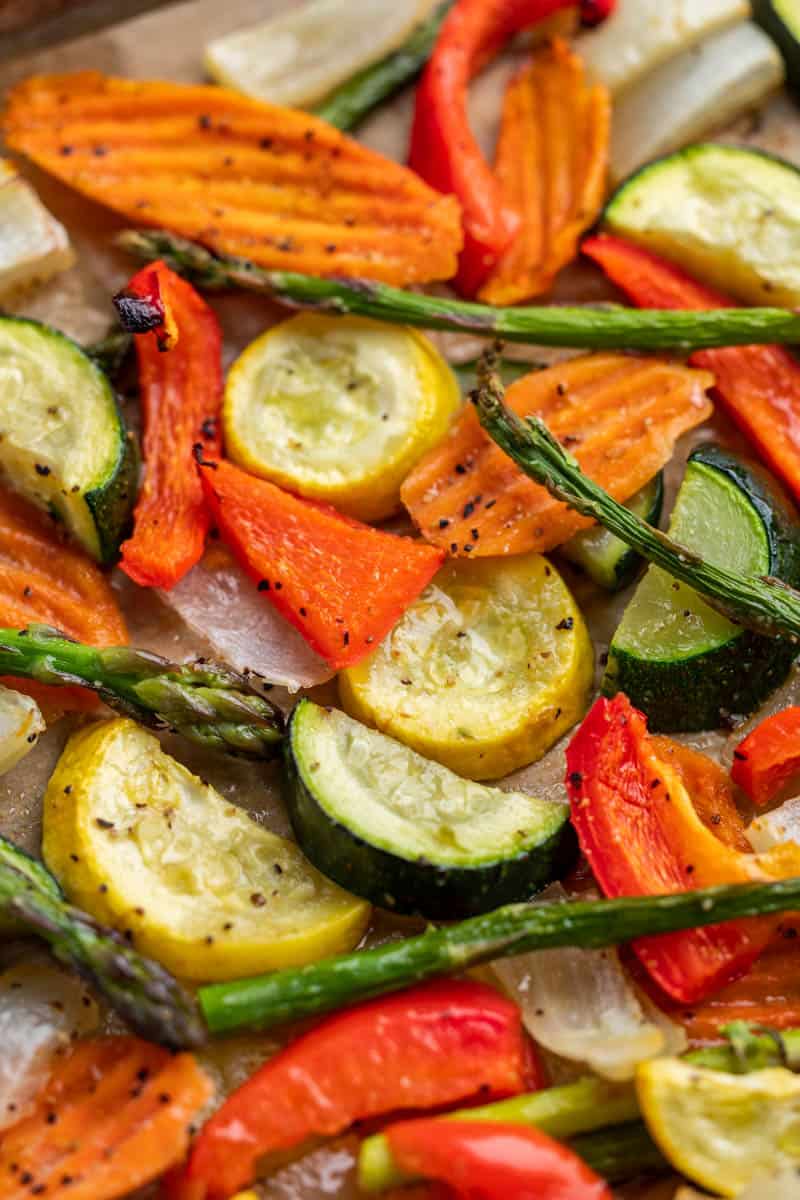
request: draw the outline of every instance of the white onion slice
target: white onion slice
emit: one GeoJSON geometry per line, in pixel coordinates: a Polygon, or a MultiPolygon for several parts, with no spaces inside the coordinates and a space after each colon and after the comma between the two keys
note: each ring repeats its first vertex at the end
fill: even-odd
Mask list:
{"type": "Polygon", "coordinates": [[[72,265],[75,259],[66,230],[47,210],[32,187],[18,173],[13,163],[0,157],[0,294],[5,298],[36,283],[44,282],[72,265]]]}
{"type": "MultiPolygon", "coordinates": [[[[586,1064],[598,1074],[613,1081],[630,1080],[638,1063],[657,1056],[679,1054],[686,1046],[685,1031],[639,995],[621,965],[616,951],[561,948],[524,954],[492,963],[493,971],[521,1007],[524,1024],[537,1043],[562,1058],[586,1064]]],[[[552,903],[554,888],[547,889],[548,901],[552,903]]]]}
{"type": "Polygon", "coordinates": [[[232,559],[220,547],[212,547],[202,561],[171,590],[160,594],[165,603],[174,610],[190,629],[208,642],[217,657],[240,672],[248,670],[291,691],[314,686],[330,679],[334,673],[325,661],[311,649],[299,633],[273,607],[232,559]]]}
{"type": "Polygon", "coordinates": [[[759,853],[765,853],[777,845],[795,841],[800,847],[800,795],[787,800],[777,808],[754,819],[745,832],[755,851],[759,853]]]}
{"type": "Polygon", "coordinates": [[[49,1077],[55,1055],[66,1047],[71,1039],[95,1028],[98,1021],[97,1007],[77,977],[65,973],[47,963],[32,962],[18,965],[0,974],[0,1130],[9,1127],[25,1116],[38,1092],[49,1077]]]}
{"type": "Polygon", "coordinates": [[[13,768],[35,745],[39,736],[45,729],[45,723],[37,704],[31,697],[0,685],[0,776],[13,768]]]}

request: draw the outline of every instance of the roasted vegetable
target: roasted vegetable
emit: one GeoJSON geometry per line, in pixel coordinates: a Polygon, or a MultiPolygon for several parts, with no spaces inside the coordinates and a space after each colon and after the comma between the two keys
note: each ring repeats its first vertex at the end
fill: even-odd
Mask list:
{"type": "Polygon", "coordinates": [[[553,743],[583,715],[595,666],[592,647],[581,612],[560,575],[542,556],[531,554],[513,558],[448,563],[370,657],[339,675],[341,703],[350,714],[470,779],[497,779],[541,757],[553,743]]]}
{"type": "MultiPolygon", "coordinates": [[[[641,557],[601,526],[595,525],[574,535],[570,540],[559,547],[559,552],[572,563],[580,567],[594,582],[610,591],[616,591],[628,585],[636,574],[641,564],[641,557]]],[[[664,489],[663,482],[663,472],[659,472],[652,480],[626,502],[626,506],[651,525],[658,526],[662,510],[664,489]]]]}
{"type": "Polygon", "coordinates": [[[792,706],[765,718],[741,741],[734,751],[731,778],[740,786],[754,804],[762,808],[775,798],[783,787],[800,771],[800,707],[792,706]]]}
{"type": "Polygon", "coordinates": [[[453,274],[462,239],[457,201],[434,192],[414,173],[356,143],[325,122],[296,110],[276,107],[223,88],[115,78],[89,71],[70,75],[32,76],[11,91],[3,120],[7,144],[68,185],[125,216],[168,227],[224,253],[247,254],[264,266],[332,276],[353,275],[402,284],[448,279],[453,274]]]}
{"type": "MultiPolygon", "coordinates": [[[[400,484],[421,456],[443,438],[461,400],[457,383],[448,365],[431,342],[415,330],[389,327],[362,319],[309,314],[297,316],[270,329],[252,343],[234,363],[227,377],[224,411],[225,444],[229,457],[246,469],[300,495],[329,502],[348,515],[368,522],[389,516],[400,506],[400,484]]],[[[204,448],[206,459],[215,456],[204,448]]]]}
{"type": "MultiPolygon", "coordinates": [[[[672,363],[615,353],[580,357],[528,375],[508,388],[508,405],[518,416],[543,418],[556,437],[573,450],[582,468],[620,500],[628,500],[671,459],[678,436],[705,420],[713,410],[707,394],[713,377],[672,363]]],[[[451,555],[490,556],[552,549],[589,524],[526,477],[480,427],[475,413],[467,407],[445,442],[428,453],[411,473],[401,489],[401,498],[426,539],[448,550],[451,555]]]]}
{"type": "Polygon", "coordinates": [[[130,522],[135,496],[138,467],[137,447],[128,432],[107,377],[70,338],[49,327],[23,318],[0,317],[0,352],[10,383],[0,391],[0,469],[6,481],[35,505],[56,516],[78,543],[94,558],[102,562],[113,561],[130,522]]]}
{"type": "Polygon", "coordinates": [[[522,215],[520,228],[478,292],[481,301],[501,305],[512,304],[547,293],[559,271],[577,255],[579,237],[596,219],[605,195],[611,113],[609,94],[603,85],[586,83],[583,62],[560,37],[536,51],[529,65],[512,80],[506,93],[494,169],[507,203],[522,215]]]}
{"type": "Polygon", "coordinates": [[[38,1097],[34,1111],[0,1137],[0,1164],[4,1200],[28,1200],[33,1195],[45,1195],[56,1200],[105,1200],[138,1190],[180,1161],[188,1147],[191,1125],[211,1098],[214,1086],[191,1054],[170,1055],[167,1051],[131,1037],[107,1037],[81,1041],[60,1061],[38,1097]]]}
{"type": "Polygon", "coordinates": [[[227,1099],[202,1130],[183,1169],[169,1182],[169,1200],[225,1200],[254,1178],[258,1157],[297,1145],[313,1136],[332,1135],[347,1129],[354,1121],[405,1109],[435,1108],[488,1091],[496,1096],[511,1095],[539,1082],[536,1060],[531,1060],[516,1006],[491,987],[468,980],[450,980],[414,989],[350,1009],[327,1019],[270,1060],[227,1099]],[[237,1154],[230,1153],[232,1135],[237,1144],[237,1154]]]}
{"type": "Polygon", "coordinates": [[[34,748],[40,734],[45,730],[45,724],[38,706],[33,698],[0,685],[0,776],[10,770],[27,754],[34,748]]]}
{"type": "Polygon", "coordinates": [[[538,800],[520,791],[502,791],[471,783],[337,711],[321,707],[304,698],[293,711],[286,743],[286,802],[298,842],[310,860],[331,880],[384,908],[446,920],[474,915],[506,902],[526,899],[571,866],[575,846],[565,804],[538,800]]]}
{"type": "Polygon", "coordinates": [[[13,163],[0,157],[0,226],[3,232],[0,242],[0,297],[4,298],[37,283],[44,282],[72,265],[74,256],[66,230],[47,210],[29,184],[21,178],[13,163]]]}
{"type": "Polygon", "coordinates": [[[101,920],[123,931],[131,942],[181,977],[204,980],[231,979],[256,971],[306,963],[320,956],[352,948],[364,931],[370,908],[320,877],[290,841],[274,836],[160,749],[157,739],[131,721],[118,719],[86,727],[71,737],[47,786],[44,808],[43,853],[46,862],[70,898],[101,920]]]}
{"type": "Polygon", "coordinates": [[[779,47],[784,58],[790,85],[797,91],[800,87],[800,9],[797,0],[755,0],[753,7],[755,18],[779,47]]]}
{"type": "Polygon", "coordinates": [[[59,961],[77,970],[138,1033],[169,1047],[182,1048],[200,1045],[205,1040],[206,1032],[193,1000],[159,964],[143,957],[115,932],[100,925],[92,917],[63,901],[57,885],[40,864],[36,863],[10,842],[0,836],[0,920],[13,922],[21,931],[44,938],[59,961]]]}
{"type": "Polygon", "coordinates": [[[546,905],[514,905],[438,930],[294,970],[200,989],[199,1000],[212,1033],[266,1028],[288,1021],[323,1013],[364,998],[394,991],[419,981],[522,952],[567,945],[598,947],[618,944],[646,935],[656,935],[748,917],[795,910],[800,903],[800,878],[768,883],[739,884],[664,895],[546,905]]]}
{"type": "Polygon", "coordinates": [[[775,308],[727,309],[721,312],[691,313],[636,313],[627,309],[557,306],[501,309],[396,289],[379,283],[353,279],[326,279],[284,271],[266,271],[245,259],[213,254],[202,246],[165,231],[136,230],[122,233],[117,241],[125,250],[148,261],[158,256],[202,289],[237,288],[262,294],[289,306],[353,315],[429,329],[442,329],[538,345],[620,349],[677,350],[768,342],[794,343],[800,341],[800,317],[789,311],[775,308]]]}
{"type": "Polygon", "coordinates": [[[423,543],[375,529],[343,516],[326,504],[293,496],[271,483],[247,474],[225,460],[202,464],[202,476],[210,508],[223,537],[268,603],[272,603],[303,635],[311,647],[337,669],[359,662],[390,630],[425,587],[443,560],[443,552],[423,543]]]}
{"type": "Polygon", "coordinates": [[[221,331],[215,314],[191,286],[159,261],[144,268],[128,284],[123,297],[134,299],[155,284],[164,316],[153,331],[135,334],[140,398],[144,424],[143,439],[144,481],[135,507],[133,535],[122,545],[120,568],[140,586],[169,588],[175,585],[201,558],[210,521],[197,469],[196,454],[198,445],[206,458],[218,457],[221,447],[219,424],[222,395],[221,331]],[[166,329],[167,345],[162,341],[166,329]]]}
{"type": "Polygon", "coordinates": [[[283,724],[279,709],[252,689],[246,678],[204,661],[178,666],[154,654],[119,646],[100,649],[66,639],[50,627],[34,625],[22,630],[0,628],[0,672],[23,677],[47,684],[80,684],[94,690],[110,706],[155,728],[169,728],[199,744],[255,758],[267,758],[276,753],[282,736],[283,724]]]}

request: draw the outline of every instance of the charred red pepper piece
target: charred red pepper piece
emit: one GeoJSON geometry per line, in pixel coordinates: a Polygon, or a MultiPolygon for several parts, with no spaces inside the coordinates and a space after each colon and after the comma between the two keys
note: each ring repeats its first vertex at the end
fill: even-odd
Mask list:
{"type": "Polygon", "coordinates": [[[386,1131],[394,1159],[400,1168],[414,1176],[422,1176],[446,1183],[453,1191],[448,1194],[467,1200],[611,1200],[611,1193],[607,1185],[567,1147],[535,1128],[509,1124],[481,1122],[446,1122],[423,1119],[396,1124],[386,1131]]]}
{"type": "MultiPolygon", "coordinates": [[[[468,1097],[512,1095],[531,1087],[529,1045],[522,1030],[518,1008],[494,989],[479,983],[463,980],[432,983],[351,1008],[328,1019],[269,1061],[227,1100],[203,1128],[185,1167],[167,1183],[169,1200],[224,1200],[252,1181],[259,1156],[295,1145],[314,1135],[336,1135],[357,1120],[404,1109],[425,1109],[459,1102],[468,1097]]],[[[533,1087],[542,1085],[534,1074],[533,1087]]]]}
{"type": "Polygon", "coordinates": [[[444,552],[417,540],[395,536],[344,516],[328,505],[291,495],[269,482],[250,475],[226,461],[202,463],[202,476],[208,500],[223,537],[261,592],[294,625],[314,649],[337,670],[354,664],[372,651],[431,580],[445,557],[444,552]]]}
{"type": "Polygon", "coordinates": [[[735,749],[731,774],[733,779],[757,806],[763,806],[773,799],[788,781],[800,772],[800,707],[793,706],[766,718],[735,749]]]}
{"type": "MultiPolygon", "coordinates": [[[[455,194],[462,206],[465,240],[456,280],[459,290],[469,296],[474,296],[520,228],[521,215],[504,201],[502,189],[484,158],[470,128],[467,112],[467,89],[472,76],[498,53],[509,37],[564,8],[575,7],[575,0],[458,0],[446,18],[418,89],[410,149],[410,165],[432,186],[442,192],[455,194]]],[[[584,5],[591,21],[609,13],[614,0],[602,0],[584,5]]]]}
{"type": "Polygon", "coordinates": [[[139,298],[153,312],[164,311],[163,325],[135,336],[144,427],[143,441],[144,479],[134,515],[134,535],[122,545],[120,568],[141,586],[169,588],[176,584],[202,556],[210,519],[195,459],[198,444],[204,455],[216,459],[221,451],[218,428],[222,391],[221,332],[215,315],[193,287],[159,261],[146,267],[133,278],[125,290],[127,297],[139,298]]]}
{"type": "MultiPolygon", "coordinates": [[[[786,348],[775,345],[753,345],[698,351],[690,357],[691,364],[712,371],[716,377],[715,395],[751,443],[761,458],[784,482],[796,499],[800,499],[800,364],[786,348]]],[[[698,282],[674,265],[623,239],[607,235],[600,235],[583,241],[582,252],[598,263],[607,275],[638,307],[649,308],[704,310],[735,306],[734,300],[698,282]]]]}
{"type": "MultiPolygon", "coordinates": [[[[720,824],[725,831],[725,841],[716,835],[712,813],[708,826],[692,804],[689,791],[701,789],[698,762],[685,771],[679,759],[671,762],[666,740],[649,736],[645,718],[621,692],[612,699],[598,699],[567,749],[567,779],[573,822],[583,851],[605,896],[665,894],[718,884],[795,875],[800,869],[800,848],[786,845],[760,856],[740,849],[742,833],[731,821],[732,803],[720,824]]],[[[697,1001],[747,970],[769,941],[774,923],[767,920],[745,920],[638,940],[633,948],[652,977],[671,998],[687,1003],[697,1001]]],[[[708,759],[708,774],[718,778],[720,768],[708,759]]]]}

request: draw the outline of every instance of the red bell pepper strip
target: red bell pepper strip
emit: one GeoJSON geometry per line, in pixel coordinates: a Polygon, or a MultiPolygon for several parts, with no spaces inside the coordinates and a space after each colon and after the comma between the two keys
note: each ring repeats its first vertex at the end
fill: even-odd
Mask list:
{"type": "Polygon", "coordinates": [[[144,480],[135,511],[133,536],[122,545],[120,568],[139,585],[171,589],[196,563],[203,552],[210,519],[196,465],[194,447],[199,444],[209,458],[221,454],[218,425],[222,394],[221,333],[216,316],[192,287],[160,261],[143,268],[129,283],[121,299],[130,320],[132,309],[131,298],[139,298],[151,313],[153,329],[135,335],[144,428],[143,440],[144,480]],[[164,322],[155,326],[160,306],[164,322]]]}
{"type": "Polygon", "coordinates": [[[533,1088],[541,1086],[517,1007],[497,991],[481,983],[463,980],[436,982],[350,1008],[325,1020],[267,1063],[230,1096],[203,1128],[184,1168],[168,1181],[166,1192],[170,1200],[223,1200],[254,1180],[257,1160],[266,1153],[292,1147],[313,1136],[338,1134],[358,1120],[395,1111],[438,1107],[476,1096],[505,1096],[520,1093],[534,1077],[533,1088]]]}
{"type": "MultiPolygon", "coordinates": [[[[516,234],[521,224],[521,215],[504,201],[502,189],[487,163],[470,128],[467,112],[467,89],[472,76],[500,51],[508,38],[563,8],[574,7],[576,0],[458,0],[446,18],[418,88],[410,148],[410,165],[428,183],[441,192],[455,194],[462,206],[465,239],[455,283],[463,295],[474,296],[516,234]]],[[[589,4],[590,17],[597,17],[597,6],[589,4]]],[[[612,7],[608,0],[603,0],[603,9],[612,7]]]]}
{"type": "MultiPolygon", "coordinates": [[[[717,379],[714,393],[732,419],[741,429],[760,457],[784,482],[796,499],[800,499],[800,364],[787,349],[776,345],[754,345],[699,351],[691,355],[691,364],[712,371],[717,379]]],[[[698,282],[679,268],[652,253],[622,239],[608,235],[600,235],[583,241],[582,252],[598,263],[607,275],[638,307],[649,308],[704,310],[735,306],[734,300],[698,282]]]]}
{"type": "Polygon", "coordinates": [[[444,1122],[422,1118],[392,1126],[385,1132],[398,1167],[414,1176],[423,1176],[447,1183],[456,1197],[467,1200],[611,1200],[612,1194],[605,1182],[567,1147],[535,1128],[509,1124],[482,1122],[444,1122]]]}
{"type": "Polygon", "coordinates": [[[293,496],[269,482],[250,475],[226,461],[202,462],[201,473],[209,505],[222,536],[265,597],[294,625],[316,651],[336,670],[355,664],[373,650],[430,581],[445,557],[444,552],[420,541],[383,532],[342,515],[328,505],[293,496]]]}
{"type": "Polygon", "coordinates": [[[772,800],[789,780],[800,772],[800,707],[794,706],[765,718],[735,749],[731,776],[755,805],[762,807],[772,800]]]}
{"type": "MultiPolygon", "coordinates": [[[[611,699],[599,698],[574,736],[567,750],[567,782],[574,826],[583,852],[605,896],[662,894],[725,883],[795,875],[800,869],[800,849],[786,844],[762,855],[744,852],[728,836],[725,842],[715,835],[713,813],[707,826],[693,805],[687,787],[698,788],[698,770],[684,774],[679,760],[670,761],[661,739],[650,738],[644,715],[633,707],[622,692],[611,699]]],[[[638,940],[633,948],[652,977],[669,996],[684,1003],[696,1002],[747,970],[770,940],[772,922],[745,920],[638,940]]],[[[716,778],[720,769],[708,759],[710,773],[716,778]]]]}

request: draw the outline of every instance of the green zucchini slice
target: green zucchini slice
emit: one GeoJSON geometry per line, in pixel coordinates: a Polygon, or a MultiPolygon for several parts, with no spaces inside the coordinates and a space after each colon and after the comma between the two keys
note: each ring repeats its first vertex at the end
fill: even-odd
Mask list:
{"type": "Polygon", "coordinates": [[[795,90],[800,92],[800,0],[753,0],[753,14],[755,19],[772,38],[782,53],[786,64],[788,81],[795,90]]]}
{"type": "Polygon", "coordinates": [[[439,920],[474,916],[506,903],[525,900],[568,869],[576,852],[567,806],[469,781],[342,713],[302,699],[292,713],[286,745],[287,803],[294,832],[303,851],[318,869],[351,892],[382,907],[439,920]]]}
{"type": "Polygon", "coordinates": [[[648,164],[624,182],[608,202],[603,217],[604,228],[669,259],[703,281],[746,302],[796,308],[800,303],[800,170],[791,163],[761,151],[703,142],[648,164]]]}
{"type": "MultiPolygon", "coordinates": [[[[631,582],[639,569],[641,557],[618,538],[601,526],[596,525],[577,534],[560,547],[560,553],[571,562],[579,567],[598,585],[610,591],[617,591],[631,582]]],[[[626,507],[651,525],[657,526],[661,516],[664,492],[663,483],[663,472],[659,473],[626,503],[626,507]]]]}
{"type": "MultiPolygon", "coordinates": [[[[786,678],[797,651],[787,640],[759,635],[731,623],[708,606],[697,593],[651,565],[634,593],[611,643],[603,690],[608,695],[624,690],[635,706],[646,712],[651,729],[665,731],[693,731],[724,726],[728,714],[750,714],[786,678]]],[[[793,509],[768,475],[714,444],[703,444],[691,454],[670,522],[669,535],[713,564],[748,573],[775,576],[794,586],[800,579],[800,532],[793,509]]]]}
{"type": "Polygon", "coordinates": [[[137,492],[138,456],[134,439],[129,435],[108,379],[75,342],[53,328],[29,319],[0,317],[0,474],[12,488],[57,518],[92,557],[101,562],[112,562],[127,531],[137,492]]]}

